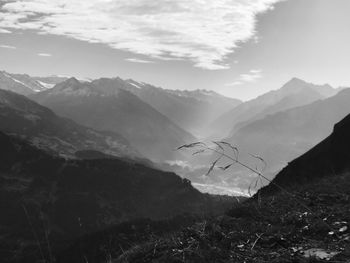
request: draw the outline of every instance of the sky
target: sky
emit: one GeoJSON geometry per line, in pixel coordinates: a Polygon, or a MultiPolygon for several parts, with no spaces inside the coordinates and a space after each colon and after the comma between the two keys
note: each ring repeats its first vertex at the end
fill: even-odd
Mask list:
{"type": "Polygon", "coordinates": [[[277,89],[290,79],[296,77],[318,84],[328,83],[335,87],[342,86],[350,86],[350,17],[348,13],[350,6],[350,0],[153,0],[0,0],[0,69],[13,73],[25,73],[36,76],[57,75],[75,76],[79,78],[120,77],[126,79],[130,78],[168,89],[206,89],[216,91],[224,95],[245,100],[251,99],[270,90],[277,89]]]}

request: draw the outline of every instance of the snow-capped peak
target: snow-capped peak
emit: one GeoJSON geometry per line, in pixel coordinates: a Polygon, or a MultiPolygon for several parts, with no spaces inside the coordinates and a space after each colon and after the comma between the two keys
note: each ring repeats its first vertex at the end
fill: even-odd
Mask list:
{"type": "Polygon", "coordinates": [[[9,78],[14,81],[36,92],[38,92],[42,90],[36,87],[30,86],[23,82],[13,77],[5,72],[3,72],[4,75],[8,78],[9,78]]]}

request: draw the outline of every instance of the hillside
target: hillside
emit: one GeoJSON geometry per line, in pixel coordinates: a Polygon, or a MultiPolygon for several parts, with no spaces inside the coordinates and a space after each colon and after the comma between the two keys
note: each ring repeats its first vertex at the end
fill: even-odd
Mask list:
{"type": "Polygon", "coordinates": [[[350,194],[349,175],[329,179],[325,179],[313,184],[299,187],[299,191],[292,191],[293,195],[310,209],[301,206],[287,194],[280,194],[263,199],[259,202],[248,202],[220,217],[210,220],[200,221],[175,233],[171,237],[157,236],[150,240],[134,244],[131,248],[125,251],[111,250],[113,262],[121,263],[130,262],[136,263],[157,262],[199,262],[203,263],[220,262],[275,263],[342,262],[347,263],[350,255],[349,240],[349,204],[348,199],[350,194]]]}
{"type": "Polygon", "coordinates": [[[188,180],[184,180],[172,173],[158,171],[139,164],[109,159],[101,160],[66,160],[61,158],[53,157],[21,140],[0,133],[0,156],[0,207],[2,215],[0,219],[0,254],[2,262],[36,262],[42,257],[49,258],[50,250],[58,247],[67,245],[71,240],[84,234],[88,234],[125,221],[144,217],[154,219],[165,218],[184,213],[197,213],[202,214],[222,211],[223,208],[233,204],[234,200],[229,199],[224,202],[203,194],[194,189],[188,180]],[[37,241],[40,243],[40,253],[37,241]],[[41,251],[44,255],[40,256],[41,251]]]}
{"type": "MultiPolygon", "coordinates": [[[[170,235],[165,236],[160,234],[148,239],[134,244],[126,250],[120,250],[113,247],[109,249],[109,255],[113,262],[205,262],[240,262],[255,263],[282,262],[286,263],[327,262],[349,262],[350,254],[349,240],[350,214],[350,165],[349,161],[350,155],[348,150],[350,146],[350,115],[335,125],[333,133],[326,139],[310,151],[293,161],[274,179],[272,184],[262,189],[255,197],[232,209],[222,216],[209,220],[203,220],[170,235]],[[279,187],[273,185],[278,183],[279,187]]],[[[95,247],[95,253],[101,250],[96,249],[97,243],[90,243],[90,248],[95,247]]],[[[97,245],[103,246],[103,241],[97,245]]]]}
{"type": "Polygon", "coordinates": [[[145,83],[141,83],[131,80],[125,81],[133,86],[128,88],[128,89],[144,101],[166,116],[181,127],[190,132],[201,137],[208,136],[207,127],[214,120],[224,113],[232,109],[241,104],[241,101],[223,96],[213,91],[199,90],[189,91],[191,90],[170,90],[157,87],[145,83]]]}
{"type": "Polygon", "coordinates": [[[317,101],[311,104],[291,109],[266,116],[265,118],[254,121],[239,129],[233,136],[225,139],[246,152],[256,154],[264,158],[268,165],[268,170],[273,172],[284,167],[288,162],[310,149],[330,134],[334,123],[338,122],[350,112],[350,89],[344,89],[334,96],[323,100],[317,101]]]}
{"type": "Polygon", "coordinates": [[[16,74],[8,73],[4,71],[0,71],[0,89],[3,89],[12,91],[23,95],[27,95],[42,91],[52,87],[52,82],[48,80],[42,79],[41,81],[30,76],[26,74],[16,74]]]}
{"type": "Polygon", "coordinates": [[[77,124],[70,120],[58,116],[50,110],[38,104],[24,96],[8,91],[0,90],[0,131],[20,136],[29,140],[33,144],[45,150],[67,157],[74,157],[76,151],[85,150],[96,150],[119,157],[136,158],[142,157],[136,150],[132,148],[127,140],[119,134],[111,132],[100,132],[77,124]]]}
{"type": "Polygon", "coordinates": [[[301,156],[289,163],[281,172],[277,174],[273,181],[273,184],[261,189],[260,194],[268,194],[277,190],[274,184],[277,184],[285,188],[290,188],[310,182],[319,180],[325,176],[336,176],[340,174],[345,174],[350,172],[350,153],[348,149],[350,148],[350,114],[334,126],[333,132],[325,139],[310,150],[301,156]]]}
{"type": "Polygon", "coordinates": [[[66,76],[54,75],[50,75],[52,76],[36,77],[38,76],[31,77],[38,82],[47,89],[49,89],[53,87],[57,84],[62,82],[70,78],[66,76]]]}
{"type": "Polygon", "coordinates": [[[223,96],[213,91],[199,90],[188,91],[174,90],[170,90],[157,87],[151,85],[143,82],[137,82],[133,80],[125,80],[118,78],[102,78],[94,80],[91,83],[95,86],[101,89],[108,90],[122,89],[130,92],[168,118],[180,127],[187,131],[196,135],[204,136],[206,133],[206,129],[208,124],[225,112],[235,107],[241,103],[241,101],[223,96]]]}
{"type": "Polygon", "coordinates": [[[239,128],[244,126],[255,120],[261,119],[268,115],[296,107],[306,105],[318,100],[332,96],[336,94],[337,90],[328,85],[315,85],[296,78],[293,78],[280,88],[281,89],[271,91],[256,98],[243,103],[237,107],[225,113],[212,123],[211,126],[213,130],[213,133],[220,137],[232,136],[239,128]]]}
{"type": "Polygon", "coordinates": [[[193,136],[168,119],[168,118],[127,90],[113,85],[102,85],[99,81],[87,82],[80,82],[76,79],[72,78],[57,85],[52,89],[31,95],[30,97],[39,103],[55,111],[58,114],[70,118],[80,124],[102,131],[110,131],[119,133],[123,136],[144,156],[155,161],[173,160],[182,157],[173,150],[180,145],[194,140],[193,136]]]}
{"type": "MultiPolygon", "coordinates": [[[[102,78],[94,80],[78,80],[82,82],[92,82],[93,86],[102,87],[103,90],[123,89],[135,95],[144,102],[148,104],[168,118],[177,125],[189,132],[198,135],[203,136],[207,135],[207,125],[224,113],[232,109],[242,102],[236,99],[226,97],[213,91],[201,90],[170,90],[157,87],[151,85],[143,82],[138,82],[131,79],[125,80],[118,78],[102,78]]],[[[15,74],[2,71],[0,74],[0,88],[18,93],[26,96],[50,89],[56,85],[70,79],[66,76],[54,76],[40,77],[30,76],[26,74],[15,74]]]]}

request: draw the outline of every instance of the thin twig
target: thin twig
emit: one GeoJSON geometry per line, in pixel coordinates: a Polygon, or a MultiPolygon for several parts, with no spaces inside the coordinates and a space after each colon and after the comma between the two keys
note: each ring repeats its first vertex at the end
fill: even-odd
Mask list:
{"type": "Polygon", "coordinates": [[[332,231],[334,229],[321,218],[316,215],[309,207],[302,203],[302,201],[298,200],[297,196],[291,193],[287,190],[265,176],[260,172],[239,161],[234,159],[230,156],[223,152],[221,152],[208,146],[206,146],[208,150],[210,150],[216,153],[221,154],[221,158],[223,156],[235,162],[251,171],[261,177],[268,181],[271,184],[275,186],[283,192],[285,193],[294,199],[296,202],[298,204],[307,210],[312,214],[316,216],[326,227],[332,231]]]}
{"type": "Polygon", "coordinates": [[[260,233],[262,234],[256,234],[257,238],[254,242],[251,248],[251,250],[253,250],[257,242],[260,240],[264,233],[260,233]]]}
{"type": "MultiPolygon", "coordinates": [[[[196,147],[196,146],[200,146],[206,149],[216,153],[221,154],[220,155],[219,159],[215,162],[214,162],[210,168],[210,171],[214,169],[213,165],[214,163],[214,167],[217,161],[223,157],[225,157],[234,162],[238,164],[252,172],[258,175],[259,177],[264,179],[295,200],[295,202],[315,216],[329,229],[333,232],[333,228],[329,225],[321,218],[319,217],[307,206],[293,194],[287,190],[286,189],[265,176],[260,172],[256,169],[252,168],[244,163],[243,163],[237,159],[239,158],[234,159],[229,155],[225,153],[225,150],[219,151],[216,149],[210,147],[204,143],[197,142],[197,143],[190,144],[179,147],[178,149],[196,147]]],[[[231,143],[223,142],[219,142],[228,145],[228,146],[236,151],[238,151],[238,149],[230,144],[231,143]]],[[[261,157],[253,156],[260,160],[264,161],[261,157]]],[[[222,149],[222,146],[218,148],[222,149]]],[[[216,145],[219,143],[215,143],[216,145]]]]}

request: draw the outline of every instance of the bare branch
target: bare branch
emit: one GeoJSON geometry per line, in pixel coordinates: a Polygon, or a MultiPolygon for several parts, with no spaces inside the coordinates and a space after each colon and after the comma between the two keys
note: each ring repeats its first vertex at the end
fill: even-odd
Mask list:
{"type": "Polygon", "coordinates": [[[217,142],[215,141],[211,141],[216,145],[224,152],[225,151],[223,147],[217,142]]]}
{"type": "Polygon", "coordinates": [[[219,141],[218,143],[222,144],[229,147],[233,152],[235,156],[235,159],[238,160],[239,151],[238,148],[227,142],[223,141],[219,141]]]}
{"type": "Polygon", "coordinates": [[[196,143],[185,144],[177,148],[177,150],[179,150],[185,148],[192,148],[198,146],[206,146],[206,144],[202,142],[194,142],[196,143]]]}
{"type": "Polygon", "coordinates": [[[257,155],[254,155],[249,153],[250,156],[254,158],[259,160],[260,161],[264,164],[264,168],[261,170],[265,170],[265,169],[267,165],[266,161],[261,157],[257,155]]]}
{"type": "Polygon", "coordinates": [[[231,166],[235,164],[233,163],[230,164],[223,167],[219,167],[220,169],[224,171],[231,167],[231,166]]]}
{"type": "Polygon", "coordinates": [[[206,174],[207,177],[213,170],[218,161],[222,158],[222,154],[220,157],[213,162],[208,171],[206,174]]]}
{"type": "Polygon", "coordinates": [[[202,149],[200,150],[199,150],[193,153],[192,155],[196,155],[204,152],[208,149],[202,149]]]}

